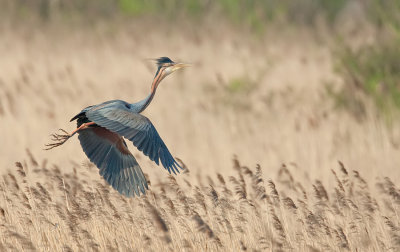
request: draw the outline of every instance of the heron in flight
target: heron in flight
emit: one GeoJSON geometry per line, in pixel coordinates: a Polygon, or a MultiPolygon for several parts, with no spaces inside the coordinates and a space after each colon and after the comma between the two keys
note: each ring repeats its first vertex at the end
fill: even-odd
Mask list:
{"type": "Polygon", "coordinates": [[[140,196],[140,193],[145,194],[145,190],[148,189],[147,181],[137,161],[128,148],[124,138],[130,140],[136,148],[142,152],[158,165],[160,162],[169,173],[180,173],[178,168],[182,169],[173,157],[150,120],[140,113],[146,109],[153,99],[159,84],[165,77],[179,69],[188,66],[188,64],[180,63],[176,63],[167,57],[161,57],[156,60],[158,68],[152,83],[150,94],[144,99],[136,103],[130,103],[120,100],[115,100],[107,101],[97,105],[90,106],[85,108],[69,121],[77,120],[77,128],[70,134],[64,130],[60,129],[63,133],[52,135],[52,143],[46,145],[46,150],[54,148],[63,144],[74,135],[78,133],[78,138],[83,150],[91,162],[92,162],[99,168],[99,172],[108,183],[116,190],[120,193],[131,198],[135,195],[140,196]]]}

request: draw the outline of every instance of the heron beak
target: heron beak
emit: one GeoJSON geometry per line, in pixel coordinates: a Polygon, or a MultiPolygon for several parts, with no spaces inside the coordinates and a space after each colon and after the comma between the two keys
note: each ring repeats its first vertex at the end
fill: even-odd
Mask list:
{"type": "Polygon", "coordinates": [[[175,65],[174,63],[172,70],[173,72],[179,69],[191,66],[191,64],[185,63],[176,63],[175,65]]]}

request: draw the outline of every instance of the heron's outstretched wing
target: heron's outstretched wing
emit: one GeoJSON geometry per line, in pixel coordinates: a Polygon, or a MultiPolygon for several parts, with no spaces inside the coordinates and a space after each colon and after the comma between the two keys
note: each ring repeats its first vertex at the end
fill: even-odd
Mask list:
{"type": "Polygon", "coordinates": [[[78,132],[81,145],[88,158],[99,168],[99,172],[110,185],[120,193],[131,198],[136,192],[136,195],[140,196],[140,192],[145,195],[145,189],[148,189],[147,181],[139,165],[134,157],[128,149],[125,142],[122,137],[102,127],[89,127],[78,132]]]}
{"type": "Polygon", "coordinates": [[[120,102],[116,102],[100,106],[101,107],[94,107],[85,112],[87,118],[98,125],[118,134],[132,141],[135,146],[159,166],[159,161],[171,174],[171,169],[173,173],[179,172],[178,168],[181,168],[179,164],[174,159],[153,125],[148,118],[140,114],[133,112],[129,109],[129,104],[120,102]]]}

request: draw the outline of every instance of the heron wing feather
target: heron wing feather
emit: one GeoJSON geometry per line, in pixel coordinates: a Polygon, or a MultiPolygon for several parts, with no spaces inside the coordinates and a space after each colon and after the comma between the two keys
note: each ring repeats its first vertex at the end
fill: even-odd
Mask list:
{"type": "Polygon", "coordinates": [[[85,113],[87,118],[98,125],[118,134],[132,141],[135,146],[159,166],[160,160],[162,164],[171,174],[171,170],[174,174],[177,172],[179,173],[180,166],[172,156],[167,147],[159,135],[154,126],[148,118],[138,113],[136,113],[129,109],[129,104],[120,101],[112,103],[102,104],[101,107],[93,106],[85,113]]]}
{"type": "Polygon", "coordinates": [[[91,127],[78,131],[80,143],[83,149],[88,158],[99,168],[100,175],[115,189],[120,193],[129,197],[136,195],[140,196],[140,193],[145,194],[145,189],[148,189],[147,181],[139,165],[134,157],[128,149],[125,142],[122,137],[102,127],[91,127]]]}

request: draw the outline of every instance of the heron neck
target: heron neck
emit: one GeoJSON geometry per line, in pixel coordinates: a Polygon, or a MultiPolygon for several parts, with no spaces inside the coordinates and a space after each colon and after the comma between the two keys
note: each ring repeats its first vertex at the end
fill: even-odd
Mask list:
{"type": "Polygon", "coordinates": [[[160,69],[157,72],[152,84],[150,94],[144,99],[134,104],[138,111],[138,113],[140,113],[146,109],[147,107],[151,102],[154,97],[155,94],[158,86],[164,77],[163,78],[162,70],[161,72],[160,69]]]}

